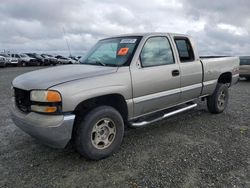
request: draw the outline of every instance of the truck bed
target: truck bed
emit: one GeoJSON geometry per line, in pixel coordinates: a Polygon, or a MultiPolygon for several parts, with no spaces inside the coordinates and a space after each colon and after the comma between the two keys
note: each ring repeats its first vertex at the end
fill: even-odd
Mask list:
{"type": "Polygon", "coordinates": [[[200,59],[203,66],[204,75],[203,78],[203,88],[202,95],[211,95],[213,92],[215,88],[220,75],[222,74],[220,73],[227,73],[233,75],[232,82],[236,82],[236,80],[234,78],[238,77],[239,58],[238,57],[218,56],[207,56],[200,59]]]}

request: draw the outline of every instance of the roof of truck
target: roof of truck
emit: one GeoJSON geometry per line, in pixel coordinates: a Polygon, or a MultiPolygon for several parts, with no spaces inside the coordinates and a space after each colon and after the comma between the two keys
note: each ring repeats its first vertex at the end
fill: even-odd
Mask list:
{"type": "Polygon", "coordinates": [[[178,33],[174,33],[158,32],[147,32],[143,33],[131,33],[118,35],[107,37],[108,38],[122,37],[137,36],[144,36],[142,37],[146,36],[163,35],[175,35],[182,36],[186,36],[188,35],[178,33]]]}

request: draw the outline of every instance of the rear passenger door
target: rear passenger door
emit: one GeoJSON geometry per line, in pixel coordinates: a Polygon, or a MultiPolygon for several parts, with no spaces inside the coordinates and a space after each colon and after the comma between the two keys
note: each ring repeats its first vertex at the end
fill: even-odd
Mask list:
{"type": "Polygon", "coordinates": [[[185,102],[199,97],[201,93],[202,87],[202,73],[203,75],[202,69],[202,65],[198,57],[195,57],[194,51],[192,47],[194,44],[193,45],[189,39],[189,38],[180,36],[182,37],[174,37],[174,41],[176,45],[177,51],[178,52],[181,76],[181,95],[180,102],[185,102]]]}
{"type": "Polygon", "coordinates": [[[133,89],[134,113],[135,116],[138,116],[152,112],[174,105],[179,102],[180,96],[180,84],[179,65],[176,63],[170,42],[167,36],[159,36],[155,37],[151,37],[147,39],[142,48],[140,54],[139,63],[140,65],[131,69],[131,73],[133,89]]]}

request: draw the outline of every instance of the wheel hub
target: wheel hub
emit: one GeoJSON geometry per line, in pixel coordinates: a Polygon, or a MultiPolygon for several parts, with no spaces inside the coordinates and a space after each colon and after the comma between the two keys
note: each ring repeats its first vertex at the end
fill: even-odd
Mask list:
{"type": "Polygon", "coordinates": [[[219,107],[224,107],[226,100],[226,96],[225,91],[221,91],[221,92],[218,98],[218,103],[219,107]]]}
{"type": "Polygon", "coordinates": [[[113,143],[116,133],[116,127],[114,123],[111,119],[107,118],[104,118],[100,120],[94,125],[92,132],[92,136],[91,140],[94,147],[98,149],[104,149],[108,147],[113,143]]]}

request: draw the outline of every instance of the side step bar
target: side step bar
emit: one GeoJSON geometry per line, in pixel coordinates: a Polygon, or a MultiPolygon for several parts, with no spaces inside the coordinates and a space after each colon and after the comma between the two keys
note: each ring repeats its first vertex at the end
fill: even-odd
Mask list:
{"type": "Polygon", "coordinates": [[[173,111],[165,114],[162,116],[157,118],[150,121],[135,122],[131,122],[131,126],[134,127],[140,127],[156,122],[164,119],[169,117],[180,113],[191,109],[196,107],[197,106],[196,102],[195,104],[192,104],[183,108],[176,110],[173,111]]]}

